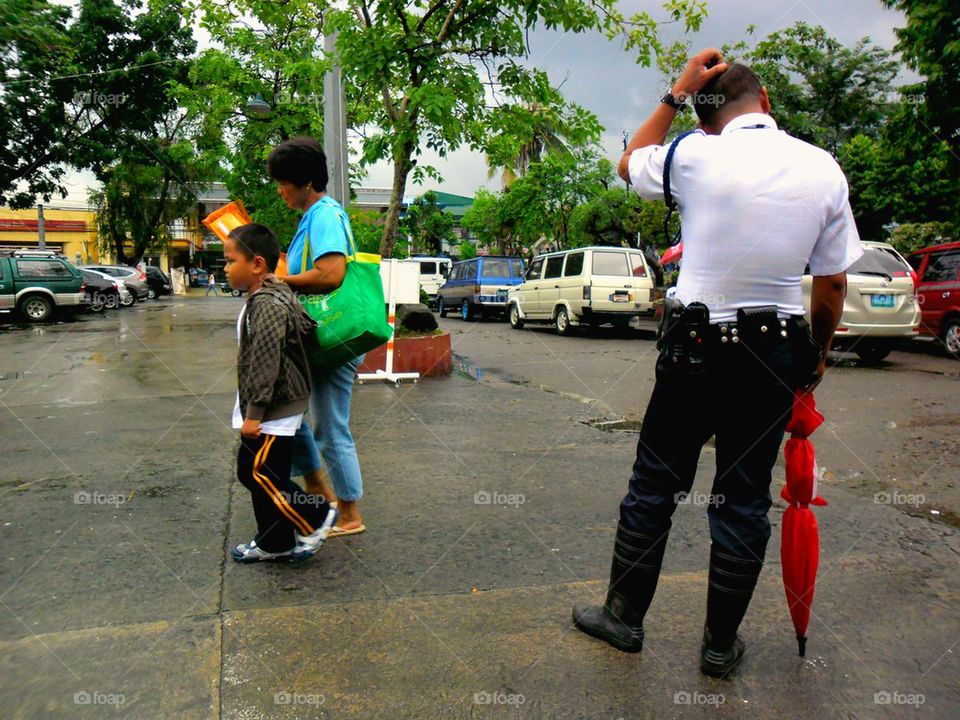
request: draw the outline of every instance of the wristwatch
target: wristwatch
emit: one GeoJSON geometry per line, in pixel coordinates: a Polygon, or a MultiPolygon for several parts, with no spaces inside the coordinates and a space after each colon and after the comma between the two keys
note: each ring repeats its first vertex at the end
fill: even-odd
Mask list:
{"type": "Polygon", "coordinates": [[[685,102],[676,98],[669,90],[661,99],[660,103],[666,104],[678,111],[682,112],[682,111],[686,110],[687,106],[685,102]]]}

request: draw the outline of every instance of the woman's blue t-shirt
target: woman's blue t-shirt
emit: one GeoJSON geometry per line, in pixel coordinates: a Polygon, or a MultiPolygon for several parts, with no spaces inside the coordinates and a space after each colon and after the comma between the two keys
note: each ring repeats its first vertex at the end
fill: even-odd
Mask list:
{"type": "Polygon", "coordinates": [[[352,249],[348,246],[349,220],[346,212],[338,202],[328,196],[324,196],[307,209],[300,221],[293,239],[287,250],[287,265],[289,274],[299,274],[312,267],[316,260],[326,254],[337,253],[347,256],[352,255],[352,249]],[[304,265],[303,260],[304,250],[308,246],[311,257],[309,262],[304,265]]]}

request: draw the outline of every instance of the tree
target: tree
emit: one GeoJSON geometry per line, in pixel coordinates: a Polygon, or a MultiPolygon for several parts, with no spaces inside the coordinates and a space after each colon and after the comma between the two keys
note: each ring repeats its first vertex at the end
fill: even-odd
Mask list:
{"type": "Polygon", "coordinates": [[[761,78],[771,97],[772,111],[780,126],[792,135],[836,153],[841,144],[857,134],[876,135],[890,106],[895,103],[892,82],[899,68],[889,51],[871,44],[869,38],[862,38],[852,47],[846,47],[823,28],[800,22],[791,27],[768,35],[747,57],[748,62],[761,78]]]}
{"type": "Polygon", "coordinates": [[[571,219],[571,245],[576,246],[603,245],[637,247],[637,236],[640,226],[640,213],[642,201],[636,193],[621,187],[607,189],[576,208],[571,219]]]}
{"type": "Polygon", "coordinates": [[[62,182],[65,166],[91,171],[102,182],[114,165],[130,155],[151,155],[150,163],[162,162],[162,158],[153,157],[159,129],[176,106],[168,94],[170,83],[184,80],[195,45],[190,27],[183,22],[183,5],[175,0],[155,4],[146,0],[80,0],[76,17],[69,25],[70,11],[41,0],[2,0],[0,16],[5,20],[13,16],[13,24],[1,30],[3,86],[0,119],[2,169],[0,199],[20,207],[31,205],[38,194],[48,201],[54,194],[67,195],[62,182]]]}
{"type": "Polygon", "coordinates": [[[406,214],[400,224],[401,229],[409,238],[412,252],[424,252],[435,254],[442,252],[444,243],[455,244],[457,239],[455,229],[455,218],[440,207],[438,203],[438,197],[435,192],[429,191],[416,199],[408,206],[406,214]]]}
{"type": "MultiPolygon", "coordinates": [[[[352,125],[365,129],[362,146],[363,165],[387,158],[393,162],[394,173],[381,250],[385,257],[391,256],[407,177],[437,176],[434,168],[419,166],[416,157],[424,146],[444,155],[463,144],[481,152],[486,149],[492,110],[488,105],[488,91],[496,98],[499,94],[521,104],[537,102],[543,75],[521,63],[527,52],[527,30],[536,25],[575,34],[597,29],[610,36],[625,35],[627,48],[638,51],[638,60],[647,64],[659,48],[656,23],[648,13],[640,13],[627,21],[616,9],[614,0],[572,0],[546,3],[511,0],[494,3],[483,0],[433,0],[403,3],[392,0],[348,0],[346,10],[330,10],[327,28],[339,31],[338,50],[348,84],[348,101],[352,125]]],[[[698,29],[706,10],[702,0],[672,0],[663,6],[674,21],[683,21],[687,29],[698,29]]]]}
{"type": "Polygon", "coordinates": [[[242,198],[253,219],[273,228],[284,247],[292,240],[299,218],[285,205],[265,170],[267,156],[274,145],[301,134],[322,137],[323,74],[330,67],[322,52],[322,26],[326,5],[309,0],[288,0],[280,4],[272,0],[237,0],[228,4],[213,0],[200,0],[194,15],[217,45],[198,55],[190,70],[189,82],[175,86],[175,95],[183,105],[203,119],[203,129],[219,129],[220,137],[216,151],[220,160],[220,174],[231,197],[242,198]],[[248,102],[258,97],[266,103],[268,112],[258,115],[248,109],[248,102]]]}
{"type": "Polygon", "coordinates": [[[908,255],[915,251],[926,247],[956,240],[955,226],[951,223],[928,222],[930,223],[910,223],[898,225],[891,230],[889,242],[903,255],[908,255]]]}

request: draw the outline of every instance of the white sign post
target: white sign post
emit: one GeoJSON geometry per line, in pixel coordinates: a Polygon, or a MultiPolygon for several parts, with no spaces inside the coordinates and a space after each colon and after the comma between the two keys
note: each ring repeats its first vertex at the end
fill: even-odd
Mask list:
{"type": "Polygon", "coordinates": [[[413,303],[419,301],[419,265],[391,259],[381,261],[381,276],[389,306],[388,321],[393,332],[386,346],[386,368],[372,373],[360,373],[357,378],[361,384],[367,380],[381,380],[394,383],[397,387],[405,380],[412,380],[415,384],[420,377],[420,372],[398,373],[393,372],[394,347],[396,328],[396,302],[413,303]]]}

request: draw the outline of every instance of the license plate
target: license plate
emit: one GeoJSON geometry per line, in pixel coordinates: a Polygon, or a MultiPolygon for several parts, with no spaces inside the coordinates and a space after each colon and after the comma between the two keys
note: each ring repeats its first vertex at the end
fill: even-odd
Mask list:
{"type": "Polygon", "coordinates": [[[889,294],[875,294],[871,296],[871,306],[876,307],[894,307],[894,296],[889,294]]]}
{"type": "Polygon", "coordinates": [[[496,297],[498,302],[505,302],[507,299],[507,293],[505,292],[498,292],[496,297]]]}
{"type": "Polygon", "coordinates": [[[629,303],[631,300],[631,296],[628,294],[612,294],[610,297],[610,301],[616,303],[629,303]]]}

